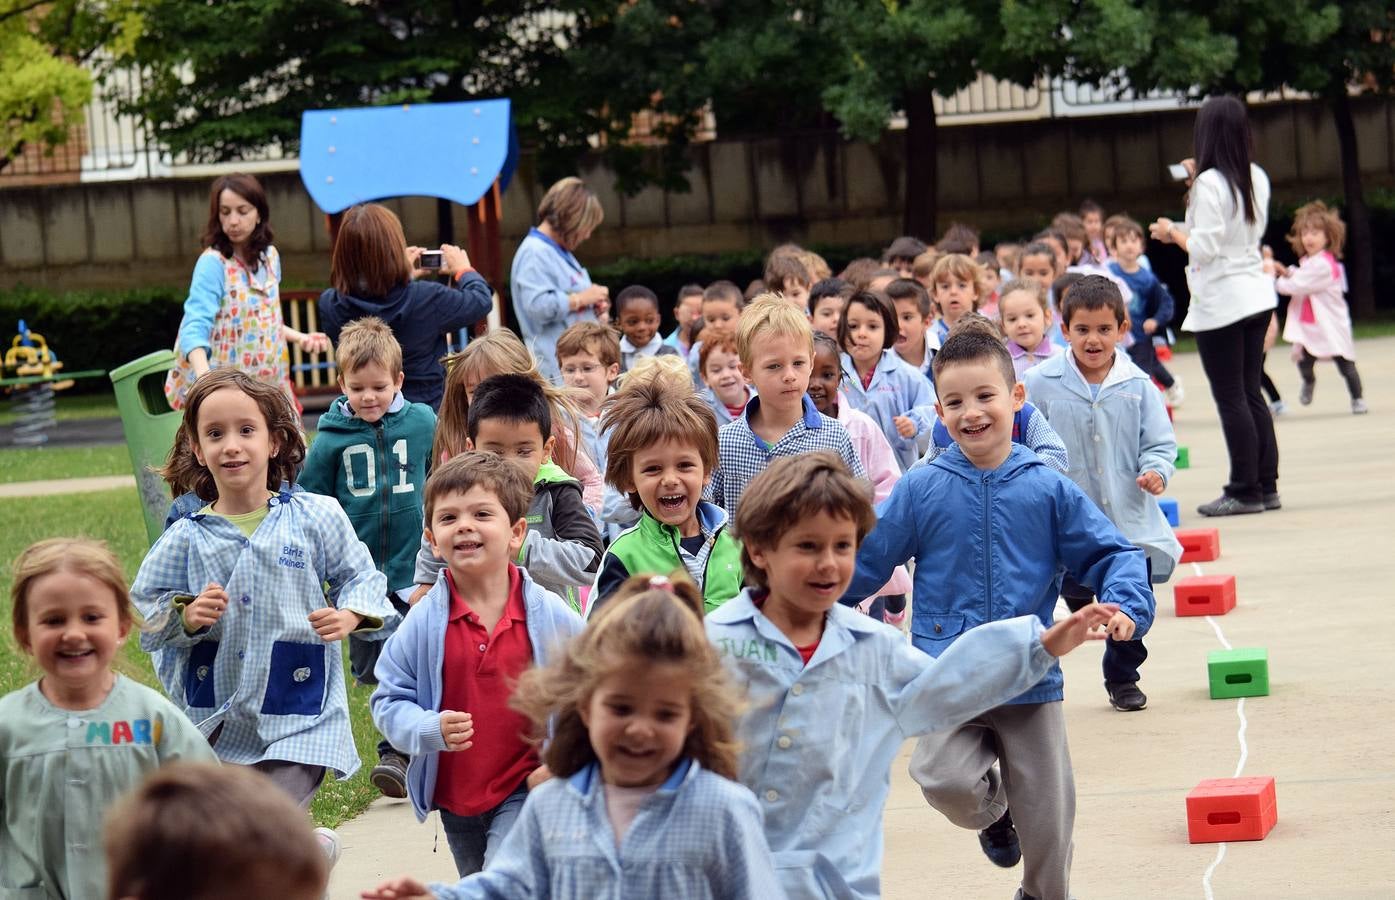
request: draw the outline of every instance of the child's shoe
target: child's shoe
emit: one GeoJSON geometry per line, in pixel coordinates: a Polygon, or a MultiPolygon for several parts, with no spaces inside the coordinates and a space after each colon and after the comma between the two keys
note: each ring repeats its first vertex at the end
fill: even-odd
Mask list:
{"type": "Polygon", "coordinates": [[[1276,400],[1269,403],[1269,408],[1272,415],[1276,417],[1284,415],[1287,410],[1286,403],[1282,400],[1276,400]]]}
{"type": "Polygon", "coordinates": [[[1277,510],[1282,508],[1280,494],[1277,491],[1264,493],[1262,499],[1262,505],[1266,511],[1270,511],[1277,510]]]}
{"type": "Polygon", "coordinates": [[[395,799],[402,799],[408,796],[406,778],[408,759],[395,751],[385,751],[380,756],[379,762],[371,772],[370,781],[384,796],[395,799]]]}
{"type": "Polygon", "coordinates": [[[1303,381],[1301,385],[1299,398],[1300,404],[1306,406],[1311,404],[1313,397],[1315,385],[1315,381],[1303,381]]]}
{"type": "Polygon", "coordinates": [[[1197,507],[1198,513],[1203,516],[1214,517],[1247,514],[1262,513],[1265,509],[1263,502],[1253,502],[1240,500],[1226,495],[1223,495],[1215,500],[1197,507]]]}
{"type": "Polygon", "coordinates": [[[1021,851],[1020,842],[1009,812],[1005,810],[999,820],[979,832],[979,840],[984,853],[997,866],[1007,868],[1015,866],[1021,859],[1021,851]]]}
{"type": "Polygon", "coordinates": [[[1137,711],[1146,708],[1147,697],[1138,687],[1136,682],[1104,682],[1112,706],[1119,711],[1137,711]]]}
{"type": "Polygon", "coordinates": [[[314,828],[314,834],[328,862],[328,868],[332,870],[341,856],[341,847],[339,838],[333,830],[323,827],[314,828]]]}
{"type": "Polygon", "coordinates": [[[1173,385],[1165,390],[1164,395],[1166,404],[1174,408],[1180,408],[1183,404],[1185,397],[1185,392],[1183,388],[1181,378],[1174,374],[1174,381],[1173,385]]]}
{"type": "Polygon", "coordinates": [[[1356,398],[1351,401],[1351,410],[1354,415],[1360,415],[1368,413],[1369,409],[1363,398],[1356,398]]]}

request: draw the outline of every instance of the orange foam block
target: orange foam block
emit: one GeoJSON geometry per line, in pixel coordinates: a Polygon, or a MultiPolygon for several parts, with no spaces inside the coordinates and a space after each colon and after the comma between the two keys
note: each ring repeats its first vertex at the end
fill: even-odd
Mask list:
{"type": "Polygon", "coordinates": [[[1183,548],[1180,563],[1214,561],[1220,556],[1220,542],[1218,529],[1174,529],[1175,536],[1183,548]]]}
{"type": "Polygon", "coordinates": [[[1236,607],[1236,586],[1235,575],[1221,575],[1188,577],[1177,580],[1174,585],[1175,612],[1177,616],[1222,615],[1236,607]]]}
{"type": "Polygon", "coordinates": [[[1277,823],[1275,780],[1272,776],[1242,778],[1210,779],[1202,781],[1186,796],[1189,842],[1194,843],[1258,840],[1264,839],[1277,823]]]}

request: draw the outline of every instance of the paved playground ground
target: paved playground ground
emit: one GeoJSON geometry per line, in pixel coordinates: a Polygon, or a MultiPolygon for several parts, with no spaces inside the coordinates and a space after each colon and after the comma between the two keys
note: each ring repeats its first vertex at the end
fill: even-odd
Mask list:
{"type": "MultiPolygon", "coordinates": [[[[1194,508],[1217,495],[1228,469],[1218,422],[1195,353],[1175,358],[1189,395],[1175,418],[1180,443],[1190,448],[1192,467],[1177,474],[1167,494],[1180,500],[1184,527],[1215,526],[1221,531],[1222,558],[1199,566],[1203,573],[1236,575],[1240,605],[1224,617],[1178,619],[1172,613],[1172,586],[1159,586],[1159,617],[1147,641],[1151,655],[1143,670],[1149,709],[1128,715],[1110,710],[1101,685],[1098,645],[1087,645],[1066,660],[1067,713],[1078,794],[1073,892],[1080,898],[1387,898],[1395,896],[1395,720],[1391,684],[1395,671],[1395,602],[1391,565],[1395,557],[1395,337],[1359,342],[1359,361],[1372,414],[1351,416],[1343,384],[1331,364],[1320,364],[1313,406],[1297,406],[1297,375],[1281,346],[1267,366],[1292,406],[1277,422],[1281,454],[1282,511],[1206,522],[1194,508]],[[1237,774],[1275,776],[1279,824],[1263,842],[1189,845],[1183,797],[1201,780],[1237,774]],[[1224,645],[1268,647],[1272,695],[1251,699],[1239,700],[1209,700],[1205,655],[1224,645]]],[[[906,773],[909,742],[891,772],[892,789],[885,816],[884,895],[890,900],[1011,898],[1021,871],[996,869],[981,855],[974,833],[957,829],[926,805],[906,773]]],[[[406,801],[380,801],[340,830],[345,852],[332,877],[332,898],[346,900],[389,874],[409,873],[429,879],[454,879],[451,855],[434,818],[418,826],[406,801]]],[[[1196,573],[1188,563],[1178,576],[1196,573]]]]}

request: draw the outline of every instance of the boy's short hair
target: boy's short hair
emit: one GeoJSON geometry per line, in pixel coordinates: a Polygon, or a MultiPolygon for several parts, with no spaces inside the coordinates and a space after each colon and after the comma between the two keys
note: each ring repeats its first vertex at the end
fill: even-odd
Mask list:
{"type": "Polygon", "coordinates": [[[1003,337],[1002,333],[997,324],[991,319],[977,312],[970,311],[963,314],[950,330],[950,335],[968,331],[980,333],[1001,341],[1003,337]]]}
{"type": "Polygon", "coordinates": [[[682,286],[679,290],[677,297],[677,303],[681,304],[683,300],[693,296],[700,297],[704,296],[704,287],[696,283],[690,283],[682,286]]]}
{"type": "Polygon", "coordinates": [[[616,297],[613,306],[613,317],[618,321],[626,306],[639,302],[647,302],[652,304],[657,312],[660,308],[657,294],[649,288],[642,285],[629,285],[622,289],[616,297]]]}
{"type": "Polygon", "coordinates": [[[819,254],[809,250],[801,248],[797,256],[803,264],[813,281],[819,281],[832,277],[831,269],[824,257],[819,254]]]}
{"type": "Polygon", "coordinates": [[[856,290],[863,290],[871,280],[873,273],[882,267],[880,261],[869,257],[859,257],[850,261],[837,277],[853,285],[856,290]]]}
{"type": "Polygon", "coordinates": [[[928,279],[940,255],[934,248],[930,248],[915,258],[912,263],[913,278],[918,279],[928,279]]]}
{"type": "Polygon", "coordinates": [[[620,350],[619,341],[613,329],[597,321],[587,320],[572,325],[558,337],[556,344],[556,355],[559,366],[564,358],[586,353],[595,356],[603,366],[619,365],[620,361],[620,350]]]}
{"type": "Polygon", "coordinates": [[[855,522],[858,545],[876,523],[870,482],[854,477],[840,457],[831,451],[823,450],[772,459],[766,469],[751,480],[742,496],[733,525],[734,532],[742,544],[741,558],[744,575],[748,582],[763,588],[768,586],[767,574],[752,562],[748,548],[774,549],[795,523],[821,513],[850,518],[855,522]]]}
{"type": "Polygon", "coordinates": [[[986,363],[996,366],[1003,376],[1008,389],[1017,383],[1017,379],[1012,358],[1002,340],[978,328],[955,331],[944,342],[932,361],[932,373],[937,384],[943,370],[949,366],[976,363],[986,363]]]}
{"type": "Polygon", "coordinates": [[[739,356],[735,332],[725,329],[707,328],[700,335],[701,345],[698,352],[699,370],[699,375],[705,375],[707,363],[712,353],[719,351],[739,356]]]}
{"type": "Polygon", "coordinates": [[[764,280],[760,278],[755,278],[750,281],[743,293],[743,297],[746,303],[750,303],[759,296],[768,292],[764,280]]]}
{"type": "Polygon", "coordinates": [[[732,303],[739,311],[745,306],[745,297],[740,287],[730,280],[722,279],[709,284],[703,291],[703,303],[710,302],[723,301],[732,303]]]}
{"type": "Polygon", "coordinates": [[[497,497],[511,523],[524,518],[533,499],[533,487],[521,467],[496,454],[482,451],[468,451],[456,455],[436,468],[428,478],[424,491],[424,522],[430,527],[435,505],[442,498],[451,494],[464,494],[476,486],[482,486],[497,497]]]}
{"type": "Polygon", "coordinates": [[[1080,272],[1066,272],[1055,279],[1052,283],[1051,292],[1059,309],[1062,303],[1077,283],[1086,276],[1080,272]]]}
{"type": "Polygon", "coordinates": [[[341,377],[349,375],[372,363],[381,366],[394,378],[402,372],[403,366],[401,345],[383,320],[375,316],[368,316],[353,321],[342,329],[336,352],[336,367],[341,377]]]}
{"type": "Polygon", "coordinates": [[[953,253],[943,255],[937,260],[930,274],[930,280],[932,285],[958,280],[966,281],[973,285],[975,294],[974,307],[976,309],[985,292],[983,269],[970,256],[963,254],[953,253]]]}
{"type": "Polygon", "coordinates": [[[812,357],[813,331],[806,315],[795,309],[779,295],[767,293],[757,297],[744,311],[738,323],[737,336],[738,355],[744,367],[748,370],[752,369],[755,343],[768,336],[787,336],[805,344],[812,357]]]}
{"type": "Polygon", "coordinates": [[[1108,246],[1113,248],[1121,235],[1134,235],[1143,240],[1144,232],[1140,223],[1124,214],[1110,217],[1108,231],[1108,246]]]}
{"type": "Polygon", "coordinates": [[[1020,272],[1022,265],[1027,258],[1035,256],[1044,256],[1050,260],[1053,272],[1056,267],[1056,255],[1052,245],[1044,240],[1033,239],[1021,251],[1017,260],[1016,271],[1020,272]]]}
{"type": "Polygon", "coordinates": [[[1087,215],[1091,213],[1096,213],[1103,216],[1103,208],[1097,202],[1090,198],[1085,198],[1081,203],[1078,210],[1081,220],[1087,215]]]}
{"type": "Polygon", "coordinates": [[[897,301],[913,301],[922,318],[929,318],[931,311],[931,300],[928,292],[919,282],[912,279],[900,278],[887,285],[884,292],[894,305],[897,301]]]}
{"type": "Polygon", "coordinates": [[[942,237],[936,244],[937,251],[941,254],[955,254],[968,256],[973,253],[979,244],[979,232],[968,225],[956,222],[949,226],[942,237]]]}
{"type": "Polygon", "coordinates": [[[899,260],[912,261],[928,249],[927,245],[919,239],[911,236],[900,236],[893,240],[889,246],[885,249],[882,255],[882,261],[889,264],[899,260]]]}
{"type": "Polygon", "coordinates": [[[328,880],[328,863],[303,811],[265,775],[249,767],[177,761],[155,770],[132,792],[119,799],[106,817],[104,832],[108,880],[106,897],[133,897],[142,900],[238,900],[245,897],[305,898],[322,896],[328,880]]]}
{"type": "Polygon", "coordinates": [[[1079,241],[1083,244],[1089,239],[1082,218],[1074,213],[1066,212],[1060,212],[1053,219],[1051,224],[1053,229],[1060,233],[1068,241],[1072,239],[1079,241]]]}
{"type": "Polygon", "coordinates": [[[829,277],[818,281],[810,289],[808,304],[808,309],[811,315],[815,310],[819,301],[832,297],[840,297],[845,303],[856,290],[851,284],[841,279],[829,277]]]}
{"type": "Polygon", "coordinates": [[[667,380],[680,390],[694,393],[691,371],[686,360],[677,354],[658,354],[638,358],[622,379],[622,386],[627,381],[653,377],[667,380]]]}
{"type": "Polygon", "coordinates": [[[552,414],[545,391],[531,376],[516,374],[501,374],[484,379],[476,389],[467,414],[467,434],[472,442],[476,439],[481,421],[495,419],[515,424],[536,423],[544,442],[551,438],[552,414]]]}
{"type": "Polygon", "coordinates": [[[988,251],[981,251],[973,260],[980,265],[984,269],[985,273],[991,273],[996,274],[999,268],[996,255],[992,252],[988,251]]]}
{"type": "Polygon", "coordinates": [[[1114,314],[1117,323],[1122,326],[1127,316],[1127,310],[1118,286],[1111,279],[1101,275],[1085,275],[1078,280],[1058,302],[1063,320],[1068,326],[1075,312],[1108,309],[1114,314]]]}
{"type": "Polygon", "coordinates": [[[638,510],[642,505],[637,494],[633,490],[633,461],[639,451],[666,441],[673,441],[690,445],[697,450],[707,476],[716,469],[718,462],[717,422],[711,408],[690,389],[683,391],[655,372],[648,377],[628,378],[620,390],[610,398],[602,411],[601,430],[609,433],[605,477],[606,482],[618,490],[629,490],[631,505],[638,510]]]}
{"type": "Polygon", "coordinates": [[[788,287],[794,284],[809,286],[814,282],[805,264],[796,253],[786,252],[784,253],[772,253],[766,262],[763,277],[766,290],[783,293],[788,287]]]}

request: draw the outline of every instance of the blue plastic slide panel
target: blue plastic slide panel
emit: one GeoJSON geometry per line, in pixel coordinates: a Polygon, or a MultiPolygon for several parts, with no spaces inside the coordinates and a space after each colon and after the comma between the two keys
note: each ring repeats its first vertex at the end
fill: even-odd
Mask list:
{"type": "Polygon", "coordinates": [[[300,170],[303,183],[319,207],[327,213],[338,213],[357,203],[402,196],[431,196],[467,205],[477,202],[490,188],[510,160],[511,134],[509,99],[306,111],[302,118],[300,170]]]}

